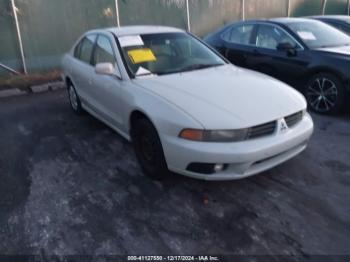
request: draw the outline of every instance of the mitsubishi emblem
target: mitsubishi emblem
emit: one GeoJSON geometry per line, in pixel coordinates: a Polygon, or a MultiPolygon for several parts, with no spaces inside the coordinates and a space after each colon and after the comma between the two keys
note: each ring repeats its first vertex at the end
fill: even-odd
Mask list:
{"type": "Polygon", "coordinates": [[[286,119],[282,119],[280,123],[280,132],[283,133],[287,131],[288,130],[288,126],[285,120],[286,119]]]}

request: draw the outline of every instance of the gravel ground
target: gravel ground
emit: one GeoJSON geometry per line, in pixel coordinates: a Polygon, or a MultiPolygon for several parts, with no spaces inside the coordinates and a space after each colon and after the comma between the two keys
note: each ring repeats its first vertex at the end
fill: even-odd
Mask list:
{"type": "Polygon", "coordinates": [[[307,150],[292,160],[260,175],[244,180],[228,182],[203,182],[175,175],[162,182],[152,181],[142,175],[131,146],[113,131],[86,113],[82,118],[71,113],[64,90],[37,95],[0,99],[0,254],[88,255],[135,254],[208,254],[293,255],[306,258],[310,255],[350,255],[350,114],[336,117],[313,115],[316,127],[314,135],[307,150]]]}

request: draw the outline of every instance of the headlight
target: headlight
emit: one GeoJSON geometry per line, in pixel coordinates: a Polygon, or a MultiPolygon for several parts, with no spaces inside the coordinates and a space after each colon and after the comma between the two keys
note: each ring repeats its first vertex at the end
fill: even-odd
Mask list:
{"type": "Polygon", "coordinates": [[[180,133],[179,137],[183,138],[184,139],[195,141],[212,142],[233,142],[242,141],[246,139],[249,131],[249,129],[227,130],[205,130],[189,129],[185,129],[180,133]]]}

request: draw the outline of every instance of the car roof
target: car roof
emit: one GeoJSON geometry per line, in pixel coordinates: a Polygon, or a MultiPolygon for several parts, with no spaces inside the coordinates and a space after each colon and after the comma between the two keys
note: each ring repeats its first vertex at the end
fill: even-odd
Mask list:
{"type": "MultiPolygon", "coordinates": [[[[295,18],[281,17],[279,18],[259,19],[255,19],[242,21],[240,22],[246,23],[244,22],[253,23],[257,23],[261,22],[285,24],[289,23],[298,22],[308,22],[311,20],[312,22],[312,19],[308,18],[295,18]]],[[[234,22],[231,24],[237,23],[237,22],[238,21],[234,22]]],[[[313,21],[315,21],[314,19],[313,21]]]]}
{"type": "Polygon", "coordinates": [[[311,20],[308,18],[294,18],[283,17],[279,18],[276,18],[268,19],[268,21],[280,23],[285,24],[285,23],[302,22],[308,22],[311,20]]]}
{"type": "Polygon", "coordinates": [[[163,33],[167,33],[184,32],[184,30],[172,27],[162,26],[125,26],[121,27],[115,27],[103,29],[112,33],[118,37],[120,36],[135,35],[144,34],[163,33]]]}
{"type": "Polygon", "coordinates": [[[310,18],[318,19],[322,20],[323,19],[330,19],[339,20],[346,21],[344,20],[349,21],[350,19],[350,17],[345,15],[326,15],[322,16],[311,16],[310,18]]]}

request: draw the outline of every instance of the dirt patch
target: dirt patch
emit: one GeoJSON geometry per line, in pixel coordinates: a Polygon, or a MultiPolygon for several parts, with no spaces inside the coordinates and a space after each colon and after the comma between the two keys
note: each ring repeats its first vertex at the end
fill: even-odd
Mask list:
{"type": "Polygon", "coordinates": [[[18,75],[0,76],[0,90],[15,88],[20,88],[18,89],[26,90],[30,87],[34,85],[38,85],[56,81],[60,80],[60,76],[61,72],[57,70],[56,70],[48,72],[40,73],[24,75],[18,75]]]}

